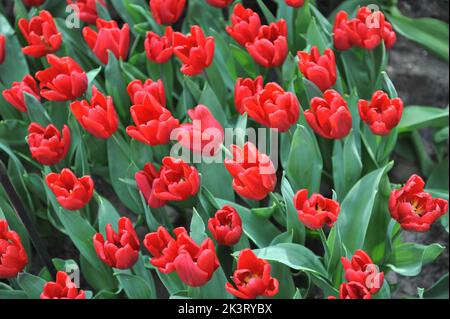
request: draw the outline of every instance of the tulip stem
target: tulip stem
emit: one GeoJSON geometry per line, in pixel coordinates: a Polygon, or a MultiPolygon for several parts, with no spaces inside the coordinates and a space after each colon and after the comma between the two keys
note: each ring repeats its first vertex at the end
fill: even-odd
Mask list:
{"type": "Polygon", "coordinates": [[[221,147],[224,152],[226,156],[226,157],[233,158],[233,154],[231,152],[228,148],[226,148],[224,144],[221,144],[221,147]]]}
{"type": "Polygon", "coordinates": [[[327,239],[325,234],[322,228],[318,230],[318,232],[320,236],[321,241],[324,248],[325,256],[326,256],[330,257],[330,251],[327,243],[327,239]]]}
{"type": "Polygon", "coordinates": [[[280,210],[284,210],[285,207],[284,206],[277,197],[275,193],[272,192],[270,193],[269,194],[271,198],[275,204],[280,210]]]}

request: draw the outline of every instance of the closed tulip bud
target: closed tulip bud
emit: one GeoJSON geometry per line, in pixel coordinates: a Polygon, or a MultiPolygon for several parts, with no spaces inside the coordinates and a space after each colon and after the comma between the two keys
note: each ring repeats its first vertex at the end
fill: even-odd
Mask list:
{"type": "Polygon", "coordinates": [[[320,55],[318,48],[314,46],[311,50],[311,54],[303,51],[298,52],[299,66],[300,70],[305,78],[314,83],[320,90],[325,91],[329,89],[336,84],[337,78],[337,69],[336,65],[334,52],[330,49],[326,49],[323,55],[320,55]]]}
{"type": "Polygon", "coordinates": [[[4,219],[0,219],[0,279],[7,279],[16,277],[18,273],[22,272],[25,267],[28,263],[28,257],[19,235],[15,231],[9,230],[8,222],[4,219]]]}
{"type": "Polygon", "coordinates": [[[37,123],[31,123],[28,129],[28,135],[27,139],[32,157],[38,162],[43,165],[55,165],[64,159],[70,147],[70,132],[68,126],[65,124],[62,130],[62,135],[56,127],[51,124],[44,128],[37,123]]]}
{"type": "Polygon", "coordinates": [[[112,97],[106,97],[93,85],[92,92],[92,97],[89,102],[85,100],[72,102],[70,107],[75,117],[83,128],[97,138],[107,139],[115,133],[118,128],[119,120],[115,110],[112,97]]]}
{"type": "Polygon", "coordinates": [[[288,54],[287,31],[286,21],[282,19],[277,22],[262,26],[259,30],[258,36],[256,38],[253,43],[248,42],[245,46],[250,55],[252,56],[256,63],[266,68],[282,66],[288,54]]]}
{"type": "Polygon", "coordinates": [[[83,30],[83,36],[87,44],[102,63],[107,64],[108,62],[108,52],[111,51],[117,59],[121,58],[123,60],[127,60],[130,38],[130,30],[128,24],[124,24],[120,30],[117,23],[115,20],[107,21],[101,19],[97,19],[96,24],[98,32],[89,27],[85,27],[83,30]]]}
{"type": "Polygon", "coordinates": [[[185,5],[187,0],[150,0],[150,7],[153,17],[158,24],[168,25],[172,25],[176,23],[179,19],[184,10],[185,5]]]}
{"type": "Polygon", "coordinates": [[[85,176],[78,179],[71,170],[66,168],[60,174],[54,173],[48,174],[45,179],[47,185],[54,194],[59,204],[65,209],[73,211],[81,209],[88,204],[92,197],[94,189],[94,182],[90,176],[85,176]]]}
{"type": "Polygon", "coordinates": [[[361,100],[358,103],[358,108],[361,118],[369,127],[373,134],[383,136],[389,135],[392,129],[393,129],[400,123],[403,113],[404,106],[403,101],[399,98],[390,99],[387,93],[382,91],[378,91],[373,94],[371,101],[361,100]]]}
{"type": "Polygon", "coordinates": [[[285,0],[286,4],[290,6],[295,8],[299,8],[303,6],[305,2],[305,0],[285,0]]]}
{"type": "Polygon", "coordinates": [[[221,149],[224,138],[224,131],[221,125],[213,116],[207,107],[203,105],[199,105],[193,109],[188,110],[188,116],[192,119],[193,123],[187,123],[182,125],[174,131],[180,144],[184,147],[205,156],[215,156],[221,149]]]}
{"type": "Polygon", "coordinates": [[[43,290],[40,296],[41,299],[84,299],[86,298],[84,290],[79,290],[75,283],[73,283],[71,279],[66,272],[58,271],[56,278],[56,282],[48,282],[44,285],[43,290]]]}
{"type": "Polygon", "coordinates": [[[157,267],[160,272],[167,274],[175,271],[175,267],[173,262],[178,255],[178,245],[176,241],[163,226],[157,228],[157,232],[151,233],[146,235],[144,241],[144,245],[149,252],[152,256],[150,263],[155,267],[157,267]]]}
{"type": "Polygon", "coordinates": [[[88,86],[88,79],[86,74],[80,66],[70,57],[64,57],[60,58],[52,54],[47,55],[47,60],[50,65],[50,67],[42,71],[38,71],[36,74],[36,78],[40,81],[41,95],[48,100],[53,101],[68,101],[76,99],[84,94],[88,86]]]}
{"type": "Polygon", "coordinates": [[[260,153],[254,144],[247,142],[242,149],[235,145],[232,145],[232,149],[233,159],[225,159],[225,166],[233,178],[233,188],[238,194],[245,198],[253,200],[262,200],[271,192],[275,189],[277,180],[275,167],[268,156],[260,153]]]}
{"type": "Polygon", "coordinates": [[[190,76],[194,76],[203,72],[205,68],[209,67],[213,61],[215,49],[215,41],[213,37],[205,37],[203,30],[198,26],[196,25],[191,27],[190,34],[186,35],[178,32],[174,33],[174,54],[180,59],[183,64],[181,71],[184,74],[190,76]]]}
{"type": "Polygon", "coordinates": [[[39,6],[43,4],[46,0],[23,0],[24,4],[28,6],[39,6]]]}
{"type": "Polygon", "coordinates": [[[358,282],[364,286],[371,294],[376,294],[380,290],[384,283],[384,273],[379,271],[377,266],[373,262],[371,258],[362,250],[357,250],[353,256],[351,260],[344,257],[341,258],[341,262],[344,268],[345,277],[348,282],[358,282]]]}
{"type": "Polygon", "coordinates": [[[247,112],[248,116],[257,122],[272,129],[276,129],[281,132],[287,132],[291,126],[297,123],[300,111],[300,105],[296,96],[291,92],[286,92],[281,86],[274,82],[271,82],[266,85],[263,90],[260,91],[251,98],[247,98],[242,101],[242,109],[247,112]]]}
{"type": "Polygon", "coordinates": [[[46,54],[56,52],[60,48],[62,40],[62,36],[57,28],[52,15],[48,11],[42,10],[39,15],[32,18],[28,21],[27,19],[23,18],[19,20],[18,25],[21,32],[28,44],[28,46],[24,47],[22,50],[24,54],[31,56],[35,58],[40,58],[46,55],[46,54]]]}
{"type": "Polygon", "coordinates": [[[250,9],[246,9],[240,2],[234,7],[231,19],[231,25],[226,27],[226,31],[239,45],[244,46],[248,43],[253,43],[258,35],[261,24],[261,20],[258,14],[250,9]]]}
{"type": "Polygon", "coordinates": [[[234,286],[227,281],[225,289],[231,294],[242,299],[254,299],[260,296],[267,297],[273,297],[279,292],[279,281],[275,278],[271,277],[271,266],[266,260],[259,258],[249,249],[245,249],[240,252],[237,263],[237,267],[233,275],[234,286]]]}
{"type": "Polygon", "coordinates": [[[166,28],[165,33],[162,37],[153,32],[148,32],[144,44],[147,58],[154,63],[161,64],[165,63],[171,59],[173,55],[173,44],[172,46],[173,38],[173,31],[170,26],[166,28]]]}
{"type": "Polygon", "coordinates": [[[88,24],[95,24],[98,17],[97,8],[97,4],[98,4],[106,8],[106,4],[105,0],[67,0],[67,3],[73,7],[75,12],[76,12],[79,19],[88,24]]]}
{"type": "Polygon", "coordinates": [[[0,65],[3,64],[6,58],[6,36],[5,38],[4,34],[0,34],[0,65]]]}
{"type": "Polygon", "coordinates": [[[106,224],[106,241],[102,234],[98,233],[94,235],[93,240],[95,250],[100,260],[101,260],[110,267],[121,269],[129,269],[135,264],[139,256],[140,243],[131,221],[125,217],[121,217],[118,222],[118,230],[116,233],[111,224],[106,224]]]}
{"type": "Polygon", "coordinates": [[[412,175],[407,182],[402,188],[392,191],[389,200],[389,208],[391,216],[400,224],[403,229],[415,232],[427,232],[433,223],[445,214],[448,210],[448,201],[440,198],[433,198],[432,195],[424,191],[425,183],[422,178],[417,175],[412,175]]]}
{"type": "Polygon", "coordinates": [[[317,230],[322,228],[326,225],[332,227],[337,220],[340,210],[340,206],[338,202],[326,198],[319,194],[314,194],[308,199],[308,189],[303,189],[298,191],[294,197],[294,206],[296,207],[299,219],[306,226],[311,229],[317,230]]]}
{"type": "Polygon", "coordinates": [[[176,129],[179,125],[179,121],[172,116],[171,112],[162,106],[158,100],[151,95],[148,95],[143,98],[142,104],[133,105],[130,110],[132,118],[136,126],[128,126],[126,129],[126,133],[131,137],[145,144],[154,146],[167,144],[170,140],[172,130],[176,129]]]}
{"type": "Polygon", "coordinates": [[[6,89],[1,93],[7,102],[8,102],[18,110],[21,112],[27,112],[27,106],[25,102],[25,98],[24,94],[25,92],[33,96],[38,100],[41,100],[39,92],[38,86],[34,78],[30,75],[26,75],[20,82],[13,82],[11,89],[6,89]]]}
{"type": "Polygon", "coordinates": [[[258,76],[255,80],[248,78],[245,79],[239,78],[236,82],[234,94],[235,105],[236,109],[240,114],[244,114],[246,111],[244,106],[247,99],[251,99],[261,91],[262,91],[264,87],[263,78],[262,76],[258,76]]]}
{"type": "Polygon", "coordinates": [[[143,104],[145,96],[152,96],[159,104],[165,108],[166,106],[165,90],[163,82],[161,80],[155,81],[151,79],[147,79],[144,84],[139,80],[134,80],[128,84],[127,91],[129,95],[131,101],[133,105],[139,104],[143,104]]]}
{"type": "Polygon", "coordinates": [[[227,246],[232,246],[238,243],[241,237],[242,233],[242,221],[236,209],[230,206],[225,205],[222,209],[218,210],[215,215],[214,218],[210,218],[208,222],[208,227],[210,231],[214,238],[219,244],[227,246]]]}
{"type": "Polygon", "coordinates": [[[352,128],[352,116],[347,104],[347,103],[337,91],[333,90],[328,90],[324,93],[323,98],[316,97],[311,100],[311,109],[305,111],[304,115],[308,123],[315,132],[321,136],[328,139],[342,139],[348,135],[352,128]]]}
{"type": "Polygon", "coordinates": [[[220,8],[224,8],[226,7],[234,1],[232,0],[206,0],[207,3],[213,6],[220,8]]]}

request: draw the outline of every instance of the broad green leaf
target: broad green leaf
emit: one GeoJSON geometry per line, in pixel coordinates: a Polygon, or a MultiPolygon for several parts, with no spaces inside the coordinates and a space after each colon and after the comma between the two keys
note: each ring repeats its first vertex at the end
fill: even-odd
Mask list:
{"type": "Polygon", "coordinates": [[[286,227],[288,232],[291,232],[294,238],[294,242],[304,244],[305,239],[306,235],[306,231],[304,226],[299,219],[297,211],[294,205],[294,193],[290,184],[286,177],[283,177],[281,184],[281,190],[285,204],[286,210],[286,217],[287,223],[286,227]]]}
{"type": "Polygon", "coordinates": [[[127,84],[124,79],[122,75],[122,71],[119,62],[111,51],[109,51],[108,58],[108,63],[105,68],[105,72],[106,88],[108,95],[113,98],[115,107],[121,119],[127,123],[130,117],[129,108],[131,104],[126,88],[127,88],[127,84]]]}
{"type": "Polygon", "coordinates": [[[409,132],[423,128],[428,127],[443,127],[449,125],[449,110],[432,107],[424,106],[410,106],[405,108],[403,116],[401,121],[399,125],[399,133],[404,133],[409,132]]]}
{"type": "Polygon", "coordinates": [[[45,280],[41,278],[28,273],[20,273],[17,278],[17,282],[21,289],[25,292],[29,299],[39,299],[42,292],[45,284],[45,280]]]}
{"type": "Polygon", "coordinates": [[[148,285],[145,280],[138,276],[126,273],[119,272],[116,270],[115,276],[116,276],[121,286],[125,292],[129,299],[152,299],[156,298],[156,292],[151,290],[151,289],[148,285]]]}
{"type": "Polygon", "coordinates": [[[448,273],[442,277],[429,289],[424,291],[423,294],[423,298],[430,299],[449,299],[449,275],[448,273]]]}

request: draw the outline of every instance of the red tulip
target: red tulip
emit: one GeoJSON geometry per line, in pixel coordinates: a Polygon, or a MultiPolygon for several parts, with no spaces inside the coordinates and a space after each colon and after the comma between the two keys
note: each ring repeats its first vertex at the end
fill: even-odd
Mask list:
{"type": "Polygon", "coordinates": [[[207,3],[213,6],[220,8],[224,8],[226,7],[234,1],[232,0],[206,0],[207,3]]]}
{"type": "Polygon", "coordinates": [[[163,226],[157,228],[157,232],[151,233],[146,235],[144,241],[144,245],[153,257],[149,260],[154,267],[157,267],[159,271],[166,274],[175,271],[175,267],[173,261],[177,257],[178,253],[178,245],[176,241],[163,226]]]}
{"type": "Polygon", "coordinates": [[[305,1],[306,0],[285,0],[286,4],[292,7],[297,8],[302,7],[304,5],[305,1]]]}
{"type": "Polygon", "coordinates": [[[198,172],[195,168],[188,165],[183,160],[170,157],[164,157],[161,168],[158,173],[151,163],[146,164],[144,171],[137,172],[135,177],[138,188],[146,199],[150,207],[157,208],[165,205],[167,201],[183,201],[188,199],[196,194],[200,187],[200,178],[198,172]]]}
{"type": "Polygon", "coordinates": [[[189,123],[183,124],[175,131],[179,142],[182,146],[195,152],[207,156],[215,156],[221,149],[224,138],[224,131],[221,125],[213,116],[207,107],[203,105],[199,105],[193,109],[188,110],[188,116],[192,119],[193,123],[189,123]]]}
{"type": "Polygon", "coordinates": [[[242,221],[236,209],[230,206],[225,205],[222,209],[218,210],[215,215],[214,218],[210,218],[208,222],[208,227],[213,236],[219,245],[232,246],[238,243],[241,237],[242,233],[242,221]]]}
{"type": "Polygon", "coordinates": [[[78,17],[84,22],[88,24],[95,24],[98,17],[97,8],[97,4],[103,5],[106,9],[106,4],[105,0],[67,0],[68,4],[75,8],[73,11],[79,13],[78,17]]]}
{"type": "Polygon", "coordinates": [[[233,159],[225,159],[225,166],[233,178],[233,188],[238,194],[245,198],[255,200],[262,200],[271,192],[275,189],[277,180],[275,167],[270,159],[267,155],[260,153],[254,144],[247,142],[242,149],[235,145],[232,145],[232,149],[233,159]]]}
{"type": "Polygon", "coordinates": [[[35,58],[40,58],[46,55],[46,54],[56,52],[60,48],[62,40],[62,36],[57,28],[52,15],[48,11],[42,10],[39,15],[32,18],[28,21],[27,19],[23,18],[19,20],[18,25],[28,45],[22,49],[23,53],[31,56],[35,58]]]}
{"type": "Polygon", "coordinates": [[[285,20],[281,19],[277,23],[273,23],[260,27],[258,35],[253,43],[248,42],[245,46],[250,55],[252,56],[256,63],[266,68],[282,66],[288,54],[287,32],[287,28],[285,20]]]}
{"type": "Polygon", "coordinates": [[[18,110],[22,112],[27,112],[27,108],[24,95],[25,92],[33,96],[38,100],[41,100],[39,92],[38,86],[34,78],[30,75],[26,75],[21,82],[13,82],[11,89],[6,89],[1,93],[7,102],[8,102],[18,110]]]}
{"type": "Polygon", "coordinates": [[[8,226],[8,222],[4,219],[0,219],[0,279],[15,278],[18,273],[22,272],[25,267],[28,263],[28,257],[19,235],[15,231],[9,230],[8,226]]]}
{"type": "Polygon", "coordinates": [[[389,204],[389,208],[392,218],[396,220],[401,226],[405,230],[416,232],[425,232],[429,230],[432,224],[448,211],[448,201],[440,198],[433,198],[432,195],[424,191],[425,183],[422,178],[416,175],[412,175],[407,182],[402,188],[392,191],[390,195],[389,204]]]}
{"type": "Polygon", "coordinates": [[[82,69],[72,58],[68,57],[60,58],[52,54],[47,55],[47,60],[50,65],[50,67],[42,71],[38,71],[36,74],[36,78],[40,81],[41,95],[48,100],[53,101],[69,101],[77,98],[84,94],[88,86],[88,81],[86,73],[82,69]]]}
{"type": "Polygon", "coordinates": [[[2,34],[0,34],[0,65],[4,63],[6,56],[6,37],[2,34]]]}
{"type": "Polygon", "coordinates": [[[83,30],[83,36],[88,45],[102,63],[107,64],[108,62],[108,51],[111,51],[117,59],[121,58],[123,60],[127,59],[130,41],[130,30],[127,23],[124,24],[120,30],[117,23],[115,20],[107,21],[101,19],[97,19],[96,24],[98,32],[89,27],[85,27],[83,30]]]}
{"type": "MultiPolygon", "coordinates": [[[[366,41],[366,48],[371,49],[377,46],[380,42],[384,40],[385,46],[389,49],[395,44],[396,40],[396,34],[391,24],[386,21],[384,14],[380,11],[373,12],[369,7],[361,7],[357,13],[357,18],[369,28],[367,34],[373,41],[366,41]],[[377,36],[373,36],[373,34],[377,34],[377,36]]],[[[364,30],[363,28],[360,32],[364,30]]]]}
{"type": "Polygon", "coordinates": [[[342,256],[341,260],[345,273],[345,277],[348,282],[357,282],[364,286],[371,294],[376,294],[380,290],[383,285],[384,281],[384,273],[379,271],[378,267],[374,264],[371,258],[362,250],[357,250],[350,261],[350,260],[342,256]]]}
{"type": "Polygon", "coordinates": [[[308,199],[308,189],[302,189],[297,192],[294,198],[294,204],[297,210],[298,216],[301,222],[311,229],[317,230],[323,228],[326,224],[331,228],[336,221],[340,211],[340,206],[338,202],[326,198],[319,194],[314,194],[308,199]]]}
{"type": "Polygon", "coordinates": [[[158,24],[168,25],[172,25],[178,21],[182,13],[183,13],[186,2],[186,0],[150,0],[150,7],[153,17],[158,24]]]}
{"type": "Polygon", "coordinates": [[[173,36],[173,30],[170,26],[166,28],[165,33],[162,37],[153,32],[148,32],[144,44],[146,52],[147,58],[154,63],[161,64],[165,63],[170,60],[173,55],[173,48],[172,44],[173,36]]]}
{"type": "Polygon", "coordinates": [[[264,87],[263,78],[262,76],[258,76],[255,80],[248,78],[244,79],[238,78],[235,86],[234,97],[236,110],[241,114],[244,114],[246,111],[244,105],[247,99],[251,99],[261,91],[262,91],[264,87]]]}
{"type": "Polygon", "coordinates": [[[119,120],[115,110],[112,97],[106,97],[93,85],[92,92],[92,97],[89,102],[85,100],[72,102],[70,106],[72,112],[82,127],[91,134],[98,138],[106,139],[113,135],[118,128],[119,120]]]}
{"type": "Polygon", "coordinates": [[[188,36],[178,32],[174,33],[174,54],[182,61],[183,65],[181,71],[184,75],[194,76],[202,73],[204,69],[210,66],[214,57],[215,45],[215,41],[213,37],[205,37],[203,31],[199,26],[196,25],[191,27],[191,32],[188,36]]]}
{"type": "Polygon", "coordinates": [[[169,110],[163,107],[157,99],[151,95],[148,95],[143,98],[142,104],[133,105],[130,110],[132,118],[136,126],[128,126],[126,129],[127,134],[131,137],[143,143],[153,146],[167,144],[170,140],[172,130],[176,129],[179,125],[179,121],[173,117],[169,110]]]}
{"type": "Polygon", "coordinates": [[[106,242],[104,236],[100,233],[95,234],[93,238],[93,242],[95,250],[100,260],[101,260],[109,266],[120,269],[129,269],[135,264],[139,257],[140,243],[131,221],[125,217],[121,217],[118,222],[118,232],[115,232],[111,224],[106,224],[106,242]]]}
{"type": "Polygon", "coordinates": [[[250,118],[263,125],[280,131],[281,132],[285,132],[289,130],[291,126],[298,122],[300,107],[297,97],[293,93],[284,91],[282,87],[275,82],[271,82],[266,85],[263,90],[260,91],[252,97],[246,98],[242,101],[242,109],[247,113],[250,118]]]}
{"type": "Polygon", "coordinates": [[[298,51],[299,66],[300,70],[304,76],[310,81],[314,83],[320,90],[325,91],[329,89],[336,84],[337,78],[337,70],[334,53],[331,49],[327,49],[324,51],[324,55],[321,56],[317,47],[313,46],[310,54],[304,51],[298,51]]]}
{"type": "Polygon", "coordinates": [[[43,290],[40,296],[41,299],[84,299],[86,298],[84,290],[79,290],[75,283],[73,283],[70,277],[64,272],[58,271],[56,278],[56,282],[48,282],[44,285],[43,290]]]}
{"type": "Polygon", "coordinates": [[[400,122],[403,114],[404,105],[402,100],[399,98],[390,99],[387,93],[382,91],[378,91],[373,94],[371,101],[361,100],[358,103],[358,108],[361,118],[370,128],[373,134],[384,136],[389,135],[392,129],[396,127],[400,122]]]}
{"type": "Polygon", "coordinates": [[[256,299],[258,296],[271,297],[275,296],[279,290],[279,284],[278,280],[270,276],[271,266],[266,260],[258,258],[251,249],[243,249],[240,253],[237,263],[237,267],[233,275],[233,279],[236,289],[231,283],[227,282],[225,288],[231,294],[242,299],[256,299]]]}
{"type": "Polygon", "coordinates": [[[155,81],[151,79],[147,79],[144,84],[139,80],[134,80],[128,84],[127,91],[131,100],[132,104],[143,104],[145,96],[151,95],[162,107],[166,108],[165,90],[163,82],[161,80],[155,81]]]}
{"type": "Polygon", "coordinates": [[[226,27],[226,32],[238,43],[242,46],[244,46],[248,43],[253,43],[258,35],[261,24],[261,20],[258,14],[253,11],[254,10],[244,8],[244,6],[239,2],[234,8],[233,13],[231,17],[231,21],[232,25],[226,27]]]}
{"type": "MultiPolygon", "coordinates": [[[[340,287],[339,294],[339,299],[370,299],[373,297],[372,296],[366,287],[358,282],[352,282],[348,283],[342,283],[340,287]]],[[[337,299],[335,298],[329,298],[332,299],[337,299]]]]}
{"type": "Polygon", "coordinates": [[[94,182],[90,176],[85,176],[78,179],[71,170],[66,168],[59,174],[55,173],[51,173],[46,176],[46,184],[54,194],[59,204],[65,209],[74,211],[82,208],[88,204],[92,197],[94,189],[94,182]]]}
{"type": "Polygon", "coordinates": [[[307,122],[316,133],[325,138],[330,139],[342,139],[348,135],[352,128],[352,116],[347,104],[347,103],[337,91],[333,90],[328,90],[324,93],[323,98],[316,97],[311,100],[311,109],[305,111],[304,114],[307,122]]]}
{"type": "Polygon", "coordinates": [[[71,141],[69,128],[65,124],[62,130],[62,136],[56,127],[51,124],[44,128],[37,123],[31,123],[28,128],[28,135],[27,139],[31,155],[35,160],[43,165],[55,165],[65,158],[66,155],[69,150],[71,141]]]}
{"type": "Polygon", "coordinates": [[[39,6],[43,4],[46,0],[23,0],[24,4],[28,6],[39,6]]]}

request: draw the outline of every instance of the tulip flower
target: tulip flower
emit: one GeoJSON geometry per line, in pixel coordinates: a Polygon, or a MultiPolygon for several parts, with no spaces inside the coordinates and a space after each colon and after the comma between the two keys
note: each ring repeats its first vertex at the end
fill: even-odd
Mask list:
{"type": "Polygon", "coordinates": [[[147,79],[144,84],[139,80],[134,80],[128,84],[127,91],[129,95],[131,101],[133,105],[139,104],[143,104],[145,96],[150,95],[163,107],[166,108],[165,90],[163,82],[160,80],[156,81],[150,80],[152,79],[147,79]]]}
{"type": "Polygon", "coordinates": [[[179,125],[179,121],[172,116],[171,112],[161,105],[159,101],[151,95],[148,95],[143,98],[142,104],[133,105],[130,110],[132,118],[136,126],[128,126],[126,129],[126,133],[131,137],[145,144],[154,146],[167,144],[170,140],[172,130],[176,129],[179,125]]]}
{"type": "Polygon", "coordinates": [[[287,31],[286,21],[282,19],[277,22],[260,27],[258,35],[252,43],[248,42],[245,46],[250,55],[252,56],[256,63],[266,68],[282,66],[288,54],[287,31]]]}
{"type": "Polygon", "coordinates": [[[66,155],[70,148],[70,141],[71,143],[70,132],[68,126],[64,124],[62,131],[62,136],[58,129],[53,125],[51,124],[44,128],[37,123],[31,123],[28,128],[28,135],[27,139],[32,157],[38,162],[43,165],[55,165],[65,158],[66,155]]]}
{"type": "Polygon", "coordinates": [[[262,76],[258,76],[255,80],[248,78],[244,79],[240,78],[237,79],[235,87],[234,96],[235,105],[236,109],[240,114],[244,114],[246,111],[244,105],[247,99],[251,99],[261,91],[262,91],[264,87],[263,78],[262,76]]]}
{"type": "Polygon", "coordinates": [[[330,139],[342,139],[348,135],[352,128],[352,116],[347,104],[347,103],[337,91],[333,90],[328,90],[324,93],[323,98],[316,97],[311,100],[311,109],[305,111],[304,114],[307,122],[316,133],[325,138],[330,139]]]}
{"type": "Polygon", "coordinates": [[[240,252],[237,263],[237,267],[233,275],[234,287],[231,283],[227,282],[225,288],[231,294],[242,299],[254,299],[259,296],[268,297],[273,297],[279,292],[279,284],[278,280],[270,276],[271,266],[266,260],[258,258],[251,249],[245,249],[240,252]]]}
{"type": "Polygon", "coordinates": [[[92,92],[92,97],[89,102],[85,100],[72,102],[70,107],[75,117],[83,128],[94,136],[98,138],[106,139],[113,135],[118,128],[119,121],[118,116],[115,110],[112,97],[106,97],[93,85],[92,92]]]}
{"type": "Polygon", "coordinates": [[[1,34],[0,35],[0,65],[3,64],[6,58],[6,39],[5,35],[1,34]]]}
{"type": "Polygon", "coordinates": [[[301,222],[310,229],[317,230],[322,228],[327,224],[330,228],[336,222],[340,211],[340,207],[339,203],[331,199],[328,199],[319,194],[314,194],[308,199],[308,189],[303,189],[298,191],[294,197],[294,205],[297,210],[298,216],[301,222]]]}
{"type": "MultiPolygon", "coordinates": [[[[339,299],[372,299],[372,296],[368,290],[365,286],[358,282],[350,282],[348,283],[342,283],[339,290],[339,299]]],[[[331,297],[328,299],[335,299],[337,298],[331,297]]]]}
{"type": "Polygon", "coordinates": [[[111,224],[106,224],[106,241],[102,234],[98,233],[94,235],[93,240],[95,250],[100,260],[101,260],[109,266],[120,269],[129,269],[135,264],[139,257],[140,243],[131,221],[125,217],[121,217],[118,222],[118,230],[116,233],[111,224]]]}
{"type": "Polygon", "coordinates": [[[207,3],[213,6],[220,8],[224,8],[226,7],[234,1],[232,0],[206,0],[207,3]]]}
{"type": "Polygon", "coordinates": [[[130,30],[127,23],[124,24],[120,30],[117,23],[115,20],[107,21],[101,19],[97,19],[96,24],[98,32],[89,27],[85,27],[83,30],[83,36],[87,44],[102,63],[107,64],[108,62],[108,52],[111,51],[117,59],[121,58],[123,60],[127,59],[130,41],[130,30]]]}
{"type": "Polygon", "coordinates": [[[97,4],[101,5],[106,8],[106,0],[67,0],[67,3],[73,7],[74,7],[74,12],[78,12],[78,18],[84,22],[88,24],[95,24],[98,17],[97,8],[97,4]]]}
{"type": "Polygon", "coordinates": [[[43,4],[46,0],[23,0],[24,4],[28,6],[39,6],[43,4]]]}
{"type": "Polygon", "coordinates": [[[41,100],[39,92],[38,86],[34,78],[30,75],[26,75],[20,82],[13,82],[11,89],[5,89],[2,93],[4,99],[21,112],[27,112],[27,106],[25,102],[25,98],[24,94],[25,92],[33,96],[38,100],[41,100]]]}
{"type": "Polygon", "coordinates": [[[47,60],[50,65],[50,67],[42,71],[38,71],[36,74],[36,78],[40,81],[41,95],[48,100],[53,101],[69,101],[77,98],[84,94],[88,86],[88,79],[86,74],[80,66],[70,57],[64,57],[60,58],[52,54],[47,55],[47,60]]]}
{"type": "Polygon", "coordinates": [[[75,283],[73,283],[71,279],[66,272],[58,271],[56,278],[56,282],[48,282],[44,285],[43,290],[40,296],[41,299],[84,299],[86,298],[84,290],[79,290],[75,283]]]}
{"type": "Polygon", "coordinates": [[[238,243],[241,237],[242,233],[242,221],[236,209],[230,206],[225,205],[222,209],[218,210],[215,215],[214,218],[210,218],[208,222],[208,227],[215,240],[221,245],[232,246],[238,243]]]}
{"type": "Polygon", "coordinates": [[[172,25],[176,23],[179,19],[183,12],[187,0],[150,0],[150,7],[153,17],[158,24],[168,25],[172,25]]]}
{"type": "Polygon", "coordinates": [[[271,82],[266,85],[263,90],[260,91],[252,97],[242,100],[242,110],[246,112],[250,118],[263,125],[282,132],[287,132],[291,126],[297,123],[300,111],[300,105],[296,96],[291,92],[286,92],[281,86],[274,82],[271,82]]]}
{"type": "Polygon", "coordinates": [[[144,43],[146,54],[148,59],[153,62],[159,64],[165,63],[170,60],[173,55],[173,44],[172,46],[173,38],[173,30],[170,26],[166,28],[165,33],[162,37],[153,32],[148,32],[144,43]]]}
{"type": "Polygon", "coordinates": [[[246,9],[240,2],[234,7],[231,19],[231,26],[226,26],[226,31],[239,45],[244,46],[248,43],[253,43],[258,35],[261,24],[261,20],[258,14],[250,9],[246,9]]]}
{"type": "Polygon", "coordinates": [[[361,100],[358,103],[358,108],[361,119],[368,125],[373,134],[383,136],[389,135],[392,129],[393,129],[400,123],[403,113],[404,105],[403,101],[399,98],[390,99],[387,93],[382,91],[378,91],[373,94],[371,101],[361,100]]]}
{"type": "Polygon", "coordinates": [[[175,271],[175,267],[173,262],[178,254],[178,245],[176,241],[163,226],[158,226],[157,232],[151,233],[146,235],[143,244],[153,257],[149,260],[154,267],[157,267],[160,272],[167,274],[175,271]]]}
{"type": "Polygon", "coordinates": [[[416,232],[426,232],[430,230],[431,225],[448,211],[448,201],[440,198],[433,198],[432,195],[424,191],[425,183],[422,178],[416,175],[412,175],[407,182],[402,188],[392,191],[389,200],[389,208],[392,218],[396,220],[401,226],[405,230],[416,232]]]}
{"type": "Polygon", "coordinates": [[[32,18],[28,21],[27,19],[23,18],[19,20],[18,25],[28,45],[22,49],[23,53],[36,58],[40,58],[50,53],[58,51],[62,42],[62,35],[58,30],[52,15],[48,11],[42,10],[39,15],[32,18]]]}
{"type": "Polygon", "coordinates": [[[285,0],[286,4],[290,6],[295,8],[299,8],[303,6],[305,2],[305,0],[285,0]]]}
{"type": "Polygon", "coordinates": [[[8,222],[4,219],[0,219],[0,279],[4,279],[15,278],[18,273],[22,272],[25,267],[28,263],[28,257],[19,235],[15,231],[9,230],[8,222]]]}
{"type": "Polygon", "coordinates": [[[45,179],[47,185],[54,194],[59,204],[65,209],[73,211],[81,209],[88,204],[92,197],[94,189],[94,182],[90,176],[85,176],[78,179],[71,170],[66,168],[60,174],[54,173],[48,174],[45,179]]]}
{"type": "Polygon", "coordinates": [[[232,159],[225,159],[225,166],[233,178],[233,188],[238,194],[245,198],[253,200],[262,200],[271,192],[275,189],[277,180],[275,167],[268,156],[260,153],[254,144],[249,142],[244,145],[242,149],[235,145],[231,145],[233,157],[232,159]]]}
{"type": "Polygon", "coordinates": [[[188,165],[183,160],[170,157],[164,157],[161,168],[158,173],[151,163],[146,164],[144,171],[137,172],[135,177],[138,188],[142,192],[150,207],[157,208],[165,205],[167,201],[184,201],[195,195],[199,191],[200,185],[200,178],[198,172],[195,168],[188,165]]]}
{"type": "Polygon", "coordinates": [[[371,258],[362,250],[357,250],[350,261],[350,260],[344,257],[341,258],[341,262],[344,268],[345,277],[348,282],[358,282],[364,286],[371,294],[376,294],[380,290],[383,285],[384,281],[384,273],[379,271],[377,266],[373,262],[371,258]]]}
{"type": "Polygon", "coordinates": [[[318,48],[316,46],[312,46],[311,53],[308,53],[304,51],[298,51],[299,66],[300,70],[306,79],[314,83],[320,90],[325,91],[329,89],[336,84],[337,78],[337,69],[336,65],[334,52],[330,49],[326,49],[323,55],[320,55],[318,48]]]}
{"type": "Polygon", "coordinates": [[[202,73],[204,69],[210,66],[214,58],[215,46],[215,41],[213,37],[205,37],[202,30],[199,26],[195,25],[191,27],[190,34],[186,35],[179,32],[175,33],[173,38],[174,54],[180,59],[183,64],[181,71],[184,74],[190,76],[194,76],[202,73]]]}
{"type": "Polygon", "coordinates": [[[224,138],[224,130],[221,125],[213,116],[207,107],[203,105],[199,105],[193,109],[188,110],[188,116],[192,119],[193,123],[182,124],[175,132],[179,143],[184,147],[205,156],[215,156],[221,149],[224,138]]]}

